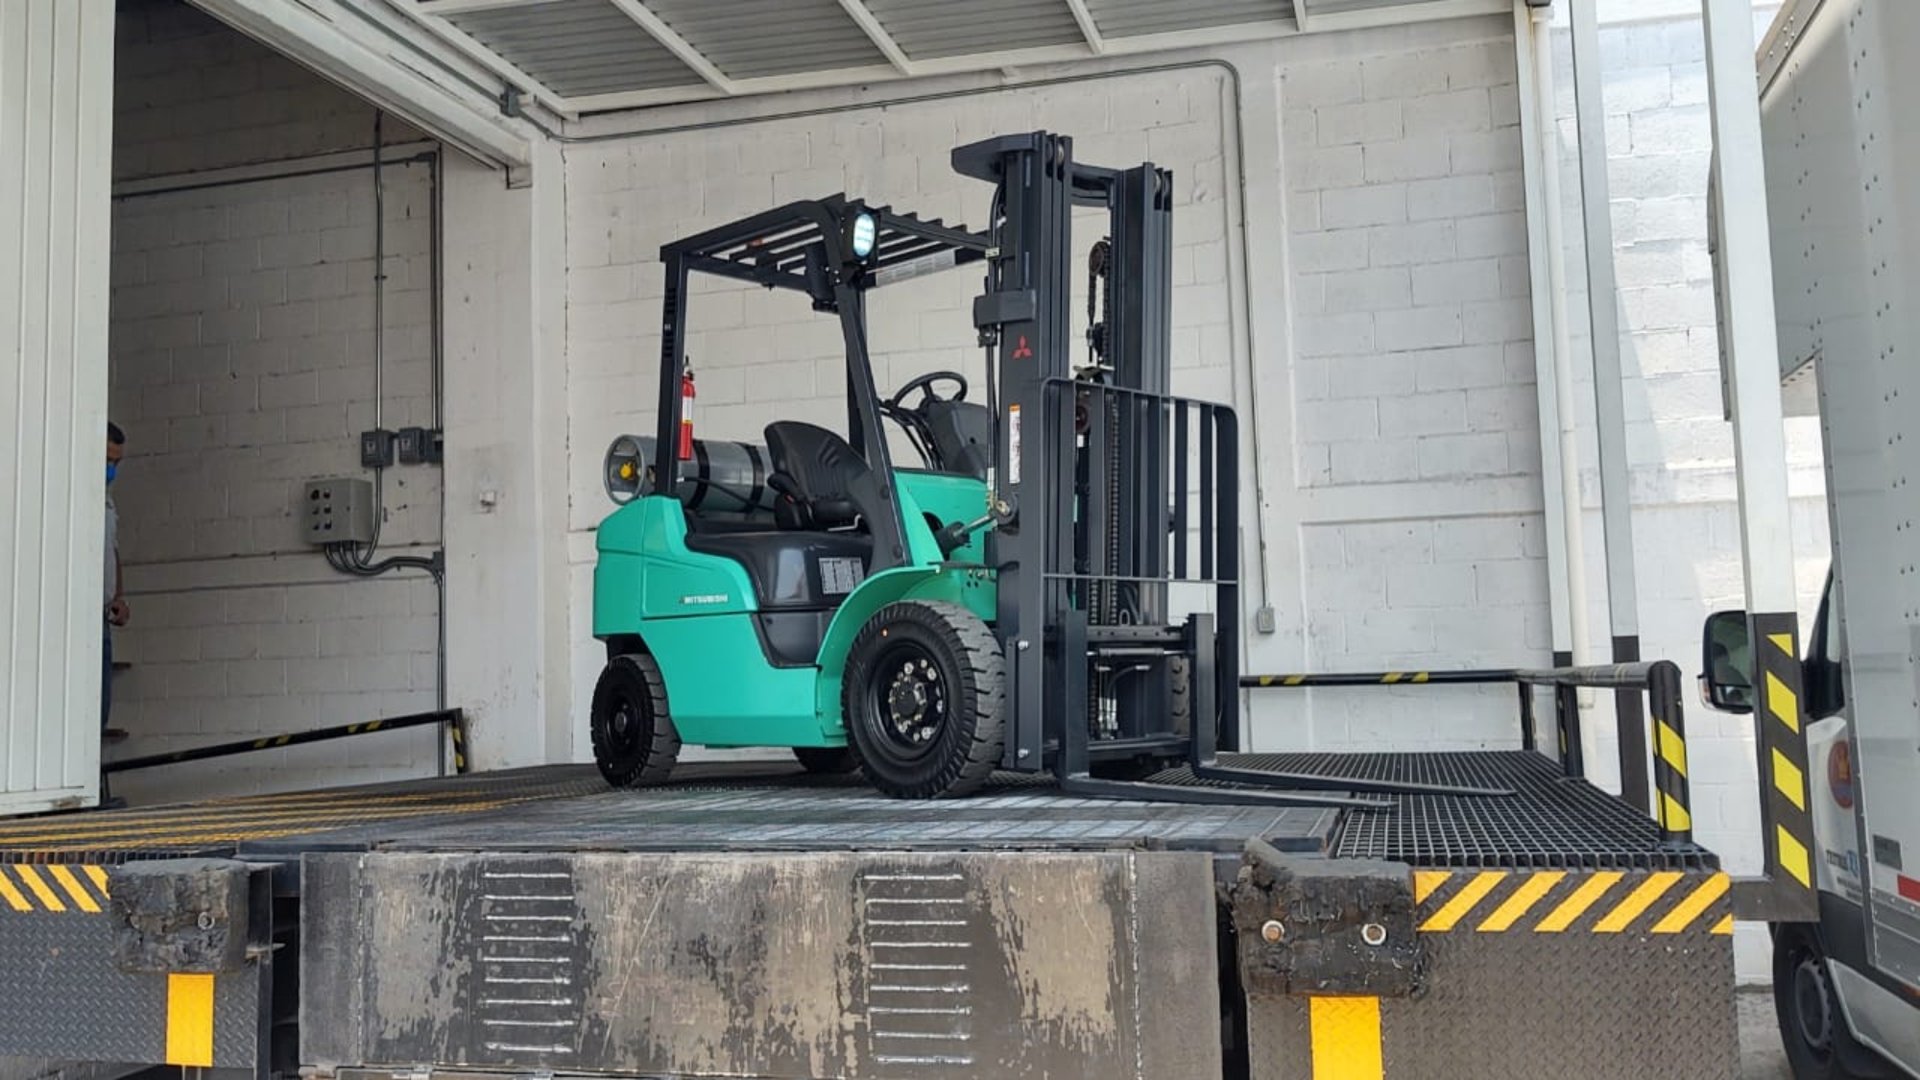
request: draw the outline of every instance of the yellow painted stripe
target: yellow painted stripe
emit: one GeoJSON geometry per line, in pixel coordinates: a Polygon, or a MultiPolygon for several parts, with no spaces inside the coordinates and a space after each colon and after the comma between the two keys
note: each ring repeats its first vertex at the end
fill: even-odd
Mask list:
{"type": "Polygon", "coordinates": [[[1660,871],[1650,875],[1623,900],[1594,925],[1594,933],[1618,933],[1628,928],[1636,918],[1668,891],[1683,875],[1676,871],[1660,871]]]}
{"type": "Polygon", "coordinates": [[[1660,756],[1670,766],[1682,776],[1687,775],[1686,751],[1684,741],[1678,733],[1662,720],[1656,724],[1660,756]]]}
{"type": "Polygon", "coordinates": [[[1728,935],[1732,934],[1734,921],[1732,914],[1727,914],[1722,917],[1720,921],[1715,924],[1710,932],[1715,935],[1728,935]]]}
{"type": "Polygon", "coordinates": [[[1418,929],[1423,932],[1448,932],[1463,918],[1507,876],[1507,871],[1485,871],[1476,875],[1425,922],[1418,929]]]}
{"type": "Polygon", "coordinates": [[[1401,681],[1404,676],[1400,673],[1386,673],[1381,680],[1383,684],[1395,684],[1401,681]]]}
{"type": "Polygon", "coordinates": [[[66,907],[59,897],[31,866],[21,864],[14,867],[15,871],[46,910],[54,912],[64,912],[66,907]]]}
{"type": "Polygon", "coordinates": [[[1531,909],[1567,875],[1562,871],[1544,871],[1529,875],[1519,888],[1476,928],[1481,932],[1499,932],[1508,930],[1531,909]]]}
{"type": "Polygon", "coordinates": [[[99,913],[101,909],[98,903],[73,873],[69,867],[64,865],[53,865],[48,867],[48,872],[81,910],[90,913],[99,913]]]}
{"type": "Polygon", "coordinates": [[[172,1065],[210,1067],[214,1064],[213,1048],[214,976],[210,974],[169,974],[167,990],[167,1021],[165,1063],[172,1065]]]}
{"type": "Polygon", "coordinates": [[[1306,681],[1304,675],[1294,675],[1286,677],[1285,681],[1286,685],[1291,686],[1297,686],[1301,685],[1306,681]]]}
{"type": "Polygon", "coordinates": [[[1771,753],[1773,783],[1776,789],[1788,798],[1796,808],[1804,811],[1806,807],[1804,773],[1776,747],[1771,753]]]}
{"type": "Polygon", "coordinates": [[[1435,891],[1447,882],[1453,876],[1449,871],[1414,871],[1414,892],[1416,903],[1422,903],[1435,891]]]}
{"type": "Polygon", "coordinates": [[[1414,683],[1424,684],[1428,682],[1430,677],[1428,672],[1419,672],[1414,675],[1411,680],[1414,683]]]}
{"type": "Polygon", "coordinates": [[[1540,922],[1535,928],[1535,932],[1556,933],[1563,932],[1625,876],[1620,871],[1600,871],[1594,873],[1540,922]]]}
{"type": "Polygon", "coordinates": [[[1661,825],[1670,830],[1691,830],[1690,812],[1668,793],[1660,792],[1662,811],[1661,825]]]}
{"type": "Polygon", "coordinates": [[[0,869],[0,900],[4,900],[10,908],[18,912],[29,912],[34,910],[32,904],[20,890],[13,884],[12,879],[0,869]]]}
{"type": "Polygon", "coordinates": [[[1310,998],[1310,1037],[1312,1060],[1312,1080],[1384,1080],[1384,1066],[1379,999],[1375,997],[1333,997],[1317,996],[1310,998]]]}
{"type": "Polygon", "coordinates": [[[1776,826],[1778,860],[1781,867],[1803,886],[1810,886],[1810,872],[1807,848],[1783,826],[1776,826]]]}
{"type": "Polygon", "coordinates": [[[1788,657],[1797,660],[1795,645],[1791,634],[1780,633],[1768,635],[1768,640],[1788,657]]]}
{"type": "Polygon", "coordinates": [[[1654,925],[1653,932],[1657,934],[1670,934],[1685,930],[1729,889],[1729,880],[1725,873],[1715,873],[1698,886],[1678,905],[1654,925]]]}
{"type": "Polygon", "coordinates": [[[83,866],[84,871],[103,897],[110,898],[110,892],[108,886],[109,879],[106,871],[101,867],[94,865],[83,866]]]}
{"type": "Polygon", "coordinates": [[[1766,672],[1767,697],[1770,710],[1776,718],[1794,732],[1800,731],[1797,697],[1773,672],[1766,672]]]}

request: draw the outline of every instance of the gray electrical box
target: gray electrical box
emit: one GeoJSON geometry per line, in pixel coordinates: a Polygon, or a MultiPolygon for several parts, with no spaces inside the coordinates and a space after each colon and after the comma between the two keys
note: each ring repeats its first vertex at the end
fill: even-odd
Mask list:
{"type": "Polygon", "coordinates": [[[303,507],[306,540],[314,544],[347,543],[370,543],[373,538],[373,502],[372,487],[369,481],[356,478],[334,478],[311,481],[306,486],[303,507]]]}

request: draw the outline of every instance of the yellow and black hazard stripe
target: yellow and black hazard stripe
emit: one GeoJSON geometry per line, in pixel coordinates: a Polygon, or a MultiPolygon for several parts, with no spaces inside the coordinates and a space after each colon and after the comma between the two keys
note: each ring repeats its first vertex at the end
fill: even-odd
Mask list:
{"type": "Polygon", "coordinates": [[[470,771],[467,752],[467,724],[463,713],[456,716],[447,726],[451,745],[454,771],[458,775],[465,775],[470,771]]]}
{"type": "Polygon", "coordinates": [[[1653,810],[1664,839],[1671,842],[1691,841],[1691,822],[1687,751],[1679,672],[1672,664],[1655,665],[1655,685],[1650,685],[1648,697],[1655,740],[1652,754],[1656,802],[1653,810]]]}
{"type": "Polygon", "coordinates": [[[1414,871],[1417,929],[1424,933],[1486,933],[1672,935],[1689,933],[1730,934],[1732,929],[1728,875],[1718,871],[1525,870],[1414,871]]]}
{"type": "Polygon", "coordinates": [[[1802,709],[1802,684],[1797,635],[1797,616],[1791,613],[1754,613],[1751,618],[1754,636],[1756,711],[1759,716],[1759,748],[1767,780],[1764,796],[1772,832],[1767,838],[1772,892],[1783,909],[1813,912],[1816,905],[1811,857],[1813,833],[1808,798],[1808,755],[1802,709]]]}
{"type": "Polygon", "coordinates": [[[22,864],[0,865],[0,910],[24,914],[99,914],[106,910],[110,898],[107,873],[103,867],[87,864],[22,864]]]}
{"type": "Polygon", "coordinates": [[[1424,684],[1433,680],[1433,673],[1425,671],[1329,675],[1325,674],[1286,674],[1254,676],[1243,680],[1243,685],[1255,687],[1297,687],[1424,684]]]}

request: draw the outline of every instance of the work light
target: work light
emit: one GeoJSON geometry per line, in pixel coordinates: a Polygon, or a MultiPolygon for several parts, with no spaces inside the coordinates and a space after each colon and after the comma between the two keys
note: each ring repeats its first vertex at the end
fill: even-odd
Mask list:
{"type": "Polygon", "coordinates": [[[850,237],[850,250],[855,259],[864,260],[871,256],[875,248],[877,237],[877,222],[872,214],[864,211],[857,214],[853,219],[850,237]]]}

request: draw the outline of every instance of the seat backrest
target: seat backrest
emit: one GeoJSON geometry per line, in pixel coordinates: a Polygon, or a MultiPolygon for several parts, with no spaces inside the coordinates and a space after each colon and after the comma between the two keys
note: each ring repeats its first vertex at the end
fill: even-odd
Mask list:
{"type": "Polygon", "coordinates": [[[942,471],[966,475],[985,480],[991,460],[991,415],[985,406],[977,403],[934,399],[924,405],[927,428],[933,444],[932,448],[942,471]]]}
{"type": "Polygon", "coordinates": [[[773,474],[785,476],[806,503],[813,528],[835,528],[853,525],[859,516],[874,521],[885,507],[878,479],[868,464],[840,435],[816,425],[798,421],[780,421],[767,425],[764,431],[773,474]]]}

